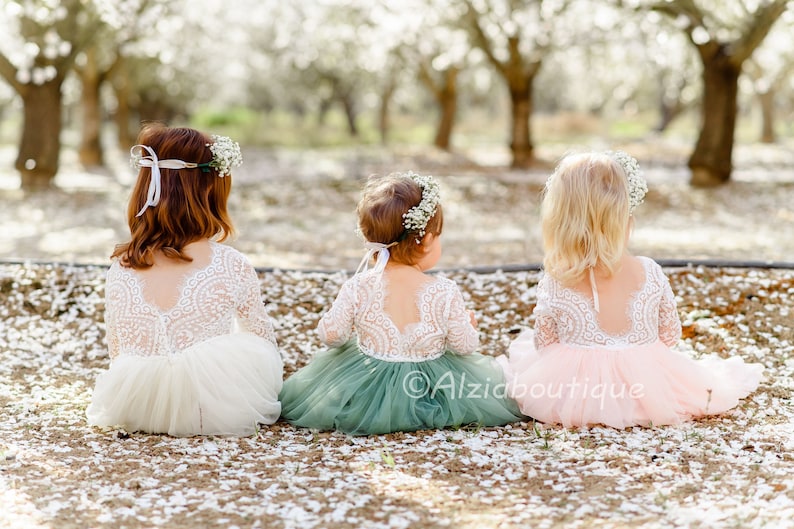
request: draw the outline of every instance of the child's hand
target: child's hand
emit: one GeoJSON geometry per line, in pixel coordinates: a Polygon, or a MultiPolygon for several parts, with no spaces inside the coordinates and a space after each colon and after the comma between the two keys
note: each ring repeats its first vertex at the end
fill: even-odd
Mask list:
{"type": "Polygon", "coordinates": [[[477,320],[474,311],[470,310],[468,311],[469,315],[471,324],[474,328],[477,328],[478,326],[477,320]]]}

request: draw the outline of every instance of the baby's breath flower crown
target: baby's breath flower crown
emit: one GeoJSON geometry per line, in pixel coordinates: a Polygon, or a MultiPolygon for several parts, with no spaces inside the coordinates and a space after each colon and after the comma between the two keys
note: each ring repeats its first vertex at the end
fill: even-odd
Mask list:
{"type": "Polygon", "coordinates": [[[630,155],[622,151],[610,151],[606,153],[620,164],[624,171],[628,180],[629,194],[629,209],[631,213],[636,207],[642,203],[647,192],[647,185],[637,160],[630,155]]]}
{"type": "Polygon", "coordinates": [[[217,170],[220,178],[231,174],[231,168],[241,166],[243,162],[240,147],[238,143],[225,136],[213,135],[211,137],[212,142],[207,144],[214,156],[210,162],[197,165],[200,167],[211,167],[217,170]]]}
{"type": "Polygon", "coordinates": [[[432,176],[420,175],[412,172],[408,172],[404,174],[409,177],[422,188],[422,197],[419,204],[409,209],[403,216],[403,226],[407,232],[417,232],[416,243],[420,243],[426,232],[427,225],[431,218],[436,214],[440,198],[440,188],[438,183],[432,176]]]}

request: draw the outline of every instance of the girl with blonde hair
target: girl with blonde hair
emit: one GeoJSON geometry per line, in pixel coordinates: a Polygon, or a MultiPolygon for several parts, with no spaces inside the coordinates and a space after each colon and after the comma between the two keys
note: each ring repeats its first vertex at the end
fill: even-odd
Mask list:
{"type": "Polygon", "coordinates": [[[226,207],[231,185],[231,169],[243,163],[239,145],[225,136],[208,136],[193,129],[151,124],[144,127],[131,151],[133,165],[140,170],[129,204],[127,218],[131,235],[130,240],[116,246],[106,281],[105,323],[111,364],[108,370],[99,375],[87,413],[89,423],[98,426],[119,426],[128,430],[181,436],[204,435],[251,435],[259,423],[272,424],[280,415],[279,393],[284,372],[271,321],[262,301],[258,276],[248,260],[236,250],[220,243],[234,232],[226,207]]]}
{"type": "Polygon", "coordinates": [[[534,328],[524,332],[509,346],[509,357],[498,357],[507,378],[510,395],[516,399],[523,413],[543,422],[561,424],[566,427],[602,424],[618,428],[670,424],[729,410],[758,386],[764,368],[759,364],[745,364],[738,356],[726,360],[712,355],[697,360],[672,348],[680,339],[682,330],[672,289],[661,267],[650,258],[634,256],[627,250],[635,208],[643,201],[647,188],[636,159],[622,152],[572,154],[564,158],[546,183],[541,209],[545,272],[538,284],[534,328]]]}

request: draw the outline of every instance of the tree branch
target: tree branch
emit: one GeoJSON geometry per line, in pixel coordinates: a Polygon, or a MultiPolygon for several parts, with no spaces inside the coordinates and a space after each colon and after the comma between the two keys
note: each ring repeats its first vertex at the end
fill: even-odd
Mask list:
{"type": "Polygon", "coordinates": [[[751,56],[754,51],[763,41],[771,29],[776,20],[786,11],[790,0],[776,0],[760,8],[756,12],[750,23],[740,38],[735,41],[731,48],[731,61],[735,66],[740,67],[745,60],[751,56]]]}
{"type": "Polygon", "coordinates": [[[490,40],[485,34],[479,20],[479,13],[469,0],[464,0],[467,10],[465,17],[469,22],[468,26],[474,40],[474,44],[484,52],[489,61],[502,75],[506,75],[505,65],[496,57],[493,51],[493,46],[490,40]]]}
{"type": "Polygon", "coordinates": [[[432,92],[436,99],[441,99],[441,89],[438,84],[433,78],[426,60],[419,60],[418,73],[418,79],[432,92]]]}
{"type": "Polygon", "coordinates": [[[17,73],[17,68],[0,52],[0,74],[12,87],[17,93],[21,93],[24,88],[23,84],[18,81],[16,77],[17,73]]]}
{"type": "Polygon", "coordinates": [[[687,25],[684,29],[690,41],[695,47],[703,60],[713,57],[720,49],[720,44],[713,36],[712,32],[708,30],[705,21],[705,17],[701,9],[695,4],[693,0],[676,0],[664,2],[664,1],[652,3],[649,10],[664,14],[674,19],[682,16],[687,19],[687,25]],[[697,42],[694,37],[694,32],[697,27],[703,28],[709,35],[709,40],[704,43],[697,42]]]}

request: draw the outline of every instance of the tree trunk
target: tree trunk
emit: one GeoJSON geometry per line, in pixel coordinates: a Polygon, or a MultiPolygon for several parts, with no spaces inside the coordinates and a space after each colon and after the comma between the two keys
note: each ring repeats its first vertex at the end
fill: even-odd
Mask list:
{"type": "Polygon", "coordinates": [[[730,179],[732,168],[732,154],[737,108],[738,80],[741,70],[728,61],[724,53],[718,53],[714,58],[703,63],[702,125],[699,138],[688,164],[692,172],[690,183],[694,186],[714,186],[723,184],[730,179]]]}
{"type": "Polygon", "coordinates": [[[660,95],[659,110],[660,113],[659,120],[655,130],[660,133],[666,131],[669,126],[685,109],[685,105],[681,100],[680,95],[673,100],[671,100],[663,95],[660,95]]]}
{"type": "Polygon", "coordinates": [[[113,90],[116,98],[116,108],[113,116],[117,130],[117,141],[120,148],[125,151],[133,145],[137,134],[137,126],[133,130],[131,116],[132,116],[130,100],[131,96],[129,74],[126,63],[122,57],[118,66],[111,78],[113,90]]]}
{"type": "Polygon", "coordinates": [[[129,98],[129,91],[128,84],[125,83],[115,87],[114,91],[116,95],[117,103],[114,118],[117,130],[117,140],[119,147],[123,150],[129,149],[134,143],[136,134],[131,129],[131,112],[129,98]]]}
{"type": "Polygon", "coordinates": [[[349,93],[344,93],[339,97],[343,106],[348,126],[348,130],[351,137],[358,137],[358,131],[356,121],[356,115],[355,106],[352,95],[349,93]]]}
{"type": "Polygon", "coordinates": [[[42,189],[50,186],[59,168],[60,136],[62,125],[61,87],[63,79],[60,75],[40,85],[28,83],[20,93],[24,107],[24,119],[21,139],[15,167],[20,173],[22,189],[29,190],[42,189]]]}
{"type": "Polygon", "coordinates": [[[457,112],[457,77],[459,69],[455,67],[450,67],[444,73],[444,84],[438,92],[437,97],[440,109],[439,121],[435,138],[434,145],[443,150],[450,150],[451,144],[451,135],[453,130],[457,112]]]}
{"type": "Polygon", "coordinates": [[[82,113],[82,135],[79,150],[79,160],[84,167],[96,167],[104,165],[101,141],[101,134],[102,114],[100,108],[100,89],[102,78],[97,65],[94,48],[89,48],[86,52],[86,63],[79,71],[82,86],[81,99],[82,113]]]}
{"type": "Polygon", "coordinates": [[[530,122],[532,111],[531,78],[517,86],[511,84],[510,88],[511,108],[511,140],[510,147],[512,155],[511,168],[526,168],[534,164],[534,148],[531,137],[530,122]]]}
{"type": "Polygon", "coordinates": [[[321,99],[319,104],[317,116],[317,125],[320,127],[324,127],[328,113],[332,107],[333,99],[329,97],[321,99]]]}
{"type": "Polygon", "coordinates": [[[774,108],[775,92],[772,87],[768,90],[758,94],[761,107],[762,123],[761,137],[760,139],[762,143],[767,143],[771,144],[776,142],[776,136],[774,128],[774,108]]]}
{"type": "Polygon", "coordinates": [[[381,102],[379,112],[379,117],[378,122],[381,144],[385,146],[388,142],[388,136],[390,128],[390,107],[394,93],[396,89],[396,82],[389,80],[383,90],[381,97],[381,102]]]}

